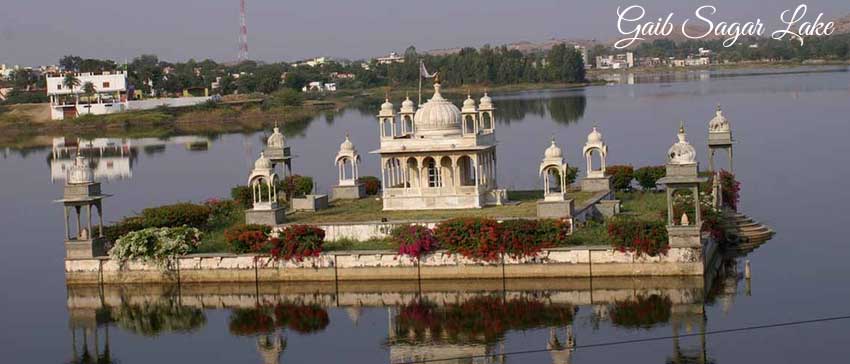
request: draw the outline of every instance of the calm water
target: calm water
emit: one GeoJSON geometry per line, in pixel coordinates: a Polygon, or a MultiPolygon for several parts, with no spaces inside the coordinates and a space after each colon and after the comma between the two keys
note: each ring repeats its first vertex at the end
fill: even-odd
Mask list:
{"type": "MultiPolygon", "coordinates": [[[[51,201],[61,194],[63,164],[68,162],[69,149],[5,150],[0,161],[0,247],[0,282],[3,286],[0,340],[0,355],[9,362],[62,363],[106,350],[112,359],[123,363],[172,362],[261,362],[276,357],[283,363],[385,362],[478,355],[452,362],[564,363],[611,362],[627,357],[634,363],[662,363],[672,359],[702,358],[716,363],[842,361],[850,354],[850,320],[703,336],[699,333],[754,325],[850,314],[850,263],[845,230],[850,197],[844,183],[850,176],[845,156],[850,155],[850,73],[844,71],[775,75],[729,74],[666,79],[565,91],[526,92],[496,96],[499,183],[506,188],[537,188],[536,166],[552,135],[567,153],[569,163],[584,166],[579,154],[589,129],[596,121],[610,148],[609,164],[661,164],[680,120],[686,120],[689,137],[705,166],[706,126],[718,102],[731,122],[736,140],[735,168],[742,185],[742,211],[779,231],[775,239],[746,256],[729,260],[717,279],[707,287],[698,279],[632,279],[481,282],[407,282],[395,284],[331,284],[150,287],[66,287],[63,276],[62,213],[51,201]],[[605,346],[595,344],[676,335],[682,338],[605,346]],[[744,259],[752,261],[753,279],[748,282],[740,277],[744,259]],[[504,353],[549,348],[555,351],[517,355],[504,353]],[[578,348],[570,352],[566,332],[570,331],[578,348]],[[558,339],[551,342],[552,327],[558,339]]],[[[266,136],[256,133],[204,138],[114,141],[99,160],[97,172],[111,198],[105,202],[106,220],[114,220],[148,206],[183,200],[197,201],[228,194],[231,186],[242,183],[266,136]]],[[[365,153],[379,147],[373,109],[351,109],[285,128],[295,155],[294,172],[316,177],[319,191],[327,191],[337,174],[332,160],[346,131],[364,156],[363,174],[380,175],[376,156],[365,153]]]]}

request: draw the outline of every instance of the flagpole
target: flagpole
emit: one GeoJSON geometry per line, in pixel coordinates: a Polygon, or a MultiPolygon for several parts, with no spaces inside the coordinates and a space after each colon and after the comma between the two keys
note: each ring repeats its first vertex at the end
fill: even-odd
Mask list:
{"type": "Polygon", "coordinates": [[[422,70],[423,62],[420,58],[420,65],[418,75],[419,73],[419,79],[418,98],[417,107],[421,106],[422,86],[422,77],[423,79],[422,70]]]}

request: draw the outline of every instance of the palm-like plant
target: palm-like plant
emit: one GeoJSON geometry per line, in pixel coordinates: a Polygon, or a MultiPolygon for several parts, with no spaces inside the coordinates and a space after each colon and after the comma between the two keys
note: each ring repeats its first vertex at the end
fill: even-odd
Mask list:
{"type": "Polygon", "coordinates": [[[88,112],[91,113],[91,109],[92,97],[96,94],[96,90],[95,87],[92,82],[87,82],[83,85],[82,89],[88,100],[89,110],[88,112]]]}
{"type": "Polygon", "coordinates": [[[74,89],[79,86],[80,86],[81,82],[73,73],[67,73],[62,82],[62,85],[67,88],[71,90],[72,94],[73,92],[76,98],[77,97],[77,93],[74,89]]]}

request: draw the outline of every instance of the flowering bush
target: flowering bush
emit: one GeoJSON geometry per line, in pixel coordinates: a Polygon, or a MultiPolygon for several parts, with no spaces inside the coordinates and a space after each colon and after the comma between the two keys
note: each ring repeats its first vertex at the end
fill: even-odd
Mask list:
{"type": "Polygon", "coordinates": [[[249,224],[251,225],[241,224],[224,230],[224,236],[232,253],[241,254],[252,252],[266,252],[271,248],[269,242],[269,236],[271,229],[269,226],[249,224]]]}
{"type": "Polygon", "coordinates": [[[562,326],[572,323],[575,309],[572,305],[548,304],[544,301],[525,297],[508,299],[493,295],[477,296],[460,303],[448,303],[443,306],[438,306],[427,300],[416,300],[401,307],[395,321],[397,325],[392,329],[397,331],[397,337],[403,338],[413,336],[419,339],[424,338],[426,332],[440,332],[446,335],[434,335],[429,338],[436,341],[490,343],[500,340],[508,330],[525,330],[549,326],[562,326]]]}
{"type": "Polygon", "coordinates": [[[116,240],[130,232],[140,230],[145,228],[145,227],[142,217],[132,216],[124,219],[112,225],[106,226],[104,228],[104,235],[108,242],[114,243],[116,240]]]}
{"type": "Polygon", "coordinates": [[[571,221],[566,219],[538,219],[538,238],[541,244],[548,246],[557,246],[565,244],[572,229],[571,221]]]}
{"type": "Polygon", "coordinates": [[[638,169],[634,171],[634,177],[643,189],[644,190],[652,190],[656,188],[657,181],[662,178],[666,176],[666,166],[645,166],[638,169]]]}
{"type": "Polygon", "coordinates": [[[609,221],[607,225],[608,234],[615,248],[622,252],[634,252],[639,256],[645,254],[651,256],[664,255],[669,248],[669,244],[666,225],[663,221],[648,221],[626,218],[614,218],[609,221]]]}
{"type": "Polygon", "coordinates": [[[196,331],[206,324],[206,318],[202,309],[190,307],[180,306],[173,298],[154,302],[145,302],[138,304],[130,304],[124,301],[117,309],[112,311],[112,318],[117,325],[124,330],[140,335],[154,337],[164,333],[176,332],[181,333],[188,333],[196,331]]]}
{"type": "Polygon", "coordinates": [[[465,257],[491,262],[499,260],[505,249],[501,241],[502,236],[500,226],[495,220],[483,218],[457,218],[444,221],[438,224],[435,230],[435,236],[441,245],[452,254],[459,254],[465,257]]]}
{"type": "MultiPolygon", "coordinates": [[[[509,256],[513,258],[518,258],[535,256],[541,252],[544,248],[549,248],[554,246],[561,241],[562,233],[560,222],[553,220],[534,220],[518,219],[516,220],[508,220],[501,223],[501,242],[504,246],[503,251],[509,256]]],[[[567,236],[564,233],[563,238],[567,236]]]]}
{"type": "Polygon", "coordinates": [[[658,324],[669,322],[671,316],[672,302],[667,296],[663,297],[656,294],[648,296],[638,295],[635,299],[616,302],[609,307],[609,313],[611,320],[614,325],[623,327],[649,329],[658,324]]]}
{"type": "Polygon", "coordinates": [[[280,303],[274,307],[275,325],[281,328],[286,327],[299,333],[305,334],[318,332],[324,330],[329,324],[329,316],[327,311],[320,306],[315,304],[307,305],[302,304],[280,303]]]}
{"type": "Polygon", "coordinates": [[[631,183],[634,177],[634,168],[630,165],[614,165],[606,167],[605,174],[607,176],[612,176],[612,187],[616,190],[623,191],[631,189],[631,183]]]}
{"type": "Polygon", "coordinates": [[[197,248],[201,239],[201,233],[197,228],[183,226],[172,228],[148,228],[128,233],[116,241],[109,254],[112,258],[120,261],[135,260],[154,263],[162,267],[168,267],[173,257],[189,254],[197,248]]]}
{"type": "Polygon", "coordinates": [[[439,245],[431,229],[420,225],[396,226],[391,232],[391,239],[398,247],[398,253],[401,255],[406,255],[417,259],[424,255],[437,249],[439,245]]]}
{"type": "Polygon", "coordinates": [[[276,260],[295,260],[299,262],[308,257],[318,257],[322,251],[325,234],[324,230],[314,226],[306,225],[289,225],[282,231],[281,238],[274,238],[270,240],[271,249],[270,254],[276,260]]]}
{"type": "Polygon", "coordinates": [[[275,327],[275,323],[269,307],[262,306],[258,306],[254,308],[237,308],[232,311],[229,321],[229,330],[231,334],[239,336],[248,336],[264,334],[268,334],[274,331],[275,327]]]}
{"type": "Polygon", "coordinates": [[[141,216],[142,220],[145,227],[170,227],[187,226],[197,228],[203,228],[207,226],[211,211],[208,206],[189,203],[180,203],[176,204],[143,209],[141,216]]]}
{"type": "Polygon", "coordinates": [[[720,181],[722,192],[722,201],[725,206],[727,206],[733,210],[737,211],[737,208],[740,196],[740,182],[736,181],[734,174],[722,169],[720,173],[720,181]]]}
{"type": "Polygon", "coordinates": [[[363,176],[358,179],[360,183],[364,184],[366,194],[371,196],[379,193],[381,186],[381,181],[377,177],[371,176],[363,176]]]}

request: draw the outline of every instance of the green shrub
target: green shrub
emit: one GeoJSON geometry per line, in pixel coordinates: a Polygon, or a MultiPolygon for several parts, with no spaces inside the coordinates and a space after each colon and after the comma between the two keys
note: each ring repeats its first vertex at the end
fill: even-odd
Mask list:
{"type": "Polygon", "coordinates": [[[578,167],[574,167],[568,166],[567,169],[566,178],[566,182],[567,186],[568,186],[575,182],[577,178],[579,172],[579,168],[578,167]]]}
{"type": "Polygon", "coordinates": [[[251,187],[247,185],[241,185],[231,188],[231,198],[240,206],[246,209],[251,208],[253,203],[253,196],[251,187]]]}
{"type": "Polygon", "coordinates": [[[130,232],[117,240],[109,252],[110,257],[123,262],[133,260],[154,263],[161,267],[169,268],[172,258],[188,254],[197,249],[201,239],[201,232],[196,228],[184,226],[180,227],[146,228],[141,230],[130,232]]]}
{"type": "Polygon", "coordinates": [[[145,227],[172,227],[187,226],[197,228],[203,228],[207,226],[211,211],[209,207],[203,205],[188,203],[179,203],[175,204],[143,209],[141,216],[145,227]]]}
{"type": "Polygon", "coordinates": [[[651,190],[656,188],[657,181],[662,178],[666,175],[666,166],[646,166],[638,169],[634,172],[634,177],[640,185],[644,190],[651,190]]]}
{"type": "Polygon", "coordinates": [[[210,216],[208,225],[212,228],[221,227],[229,225],[235,220],[239,213],[240,206],[233,200],[222,200],[213,198],[204,202],[204,205],[210,209],[210,216]]]}
{"type": "Polygon", "coordinates": [[[622,191],[626,191],[631,189],[631,183],[634,177],[634,170],[632,166],[628,165],[615,165],[606,167],[605,176],[612,176],[612,186],[615,190],[622,191]]]}
{"type": "Polygon", "coordinates": [[[289,225],[282,231],[280,239],[276,238],[271,239],[270,243],[272,247],[271,252],[272,257],[276,260],[290,260],[303,261],[304,258],[319,256],[323,248],[325,234],[324,230],[314,226],[308,225],[289,225]]]}
{"type": "Polygon", "coordinates": [[[269,236],[271,232],[271,228],[264,225],[242,224],[224,230],[224,236],[230,251],[237,254],[241,254],[253,252],[266,252],[270,251],[269,236]]]}
{"type": "Polygon", "coordinates": [[[263,103],[263,108],[267,110],[271,108],[289,106],[298,106],[302,105],[304,100],[303,93],[295,90],[286,88],[272,93],[263,103]]]}
{"type": "Polygon", "coordinates": [[[202,309],[181,305],[173,299],[151,302],[144,302],[137,304],[122,303],[117,309],[112,311],[112,317],[116,325],[125,331],[144,336],[155,337],[167,333],[191,333],[203,327],[206,323],[206,318],[202,309]]]}
{"type": "Polygon", "coordinates": [[[380,192],[381,186],[381,181],[377,177],[371,176],[363,176],[358,179],[359,182],[364,184],[365,190],[367,195],[371,196],[376,195],[380,192]]]}
{"type": "Polygon", "coordinates": [[[144,222],[141,217],[134,216],[132,217],[128,217],[112,225],[106,226],[104,228],[104,235],[108,242],[115,242],[116,240],[130,232],[140,230],[145,228],[144,222]]]}
{"type": "Polygon", "coordinates": [[[609,314],[612,324],[618,326],[636,329],[649,329],[659,324],[666,323],[670,321],[672,309],[672,302],[669,297],[653,294],[648,296],[639,295],[635,298],[624,301],[617,301],[609,306],[609,314]]]}
{"type": "Polygon", "coordinates": [[[634,252],[639,256],[645,254],[650,256],[665,255],[669,247],[668,235],[665,222],[661,221],[647,221],[630,218],[614,218],[609,220],[607,226],[608,234],[614,247],[621,252],[634,252]]]}
{"type": "Polygon", "coordinates": [[[500,226],[495,220],[484,218],[456,218],[440,222],[435,229],[435,235],[441,246],[453,254],[459,254],[468,258],[492,262],[500,260],[504,250],[504,245],[501,241],[501,233],[500,226]]]}
{"type": "Polygon", "coordinates": [[[313,179],[308,176],[293,175],[287,177],[282,184],[282,189],[284,192],[288,199],[302,197],[312,192],[313,188],[313,179]]]}

